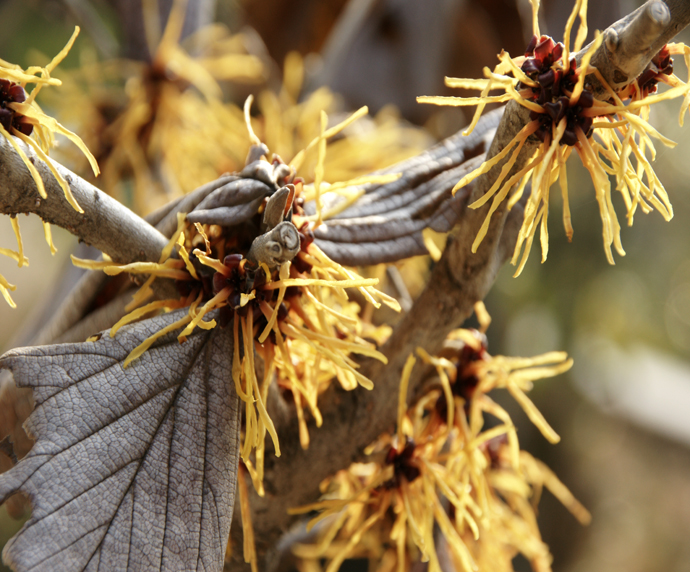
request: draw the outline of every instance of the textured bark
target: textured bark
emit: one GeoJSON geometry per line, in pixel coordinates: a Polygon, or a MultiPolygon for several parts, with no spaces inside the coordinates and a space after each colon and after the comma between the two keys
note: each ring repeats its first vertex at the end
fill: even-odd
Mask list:
{"type": "Polygon", "coordinates": [[[690,2],[686,0],[655,0],[647,2],[638,9],[609,27],[605,32],[605,41],[590,63],[599,70],[612,87],[619,88],[629,83],[642,73],[653,56],[668,42],[690,23],[690,2]]]}
{"type": "MultiPolygon", "coordinates": [[[[41,198],[31,175],[19,156],[4,138],[0,138],[0,212],[12,216],[24,213],[38,214],[45,222],[65,228],[80,239],[107,254],[116,262],[159,261],[161,251],[167,243],[166,237],[123,205],[59,164],[53,163],[68,183],[74,197],[85,213],[79,213],[69,205],[59,184],[45,164],[23,142],[17,141],[33,163],[43,179],[47,195],[46,199],[41,198]]],[[[156,280],[157,287],[161,289],[161,295],[174,295],[175,289],[168,280],[156,280]]]]}
{"type": "MultiPolygon", "coordinates": [[[[396,420],[399,380],[405,358],[419,346],[432,353],[436,352],[449,331],[457,327],[471,314],[474,303],[484,297],[490,288],[500,267],[512,252],[521,220],[521,213],[514,210],[509,218],[504,204],[494,214],[488,231],[476,254],[470,254],[470,247],[489,209],[489,204],[477,210],[467,210],[449,240],[441,260],[435,267],[426,288],[405,317],[397,326],[382,350],[389,360],[387,365],[371,361],[362,363],[362,373],[374,381],[375,387],[372,392],[345,392],[334,386],[319,399],[324,421],[323,428],[310,427],[311,442],[308,451],[301,450],[298,443],[296,421],[278,427],[283,455],[279,458],[268,456],[265,483],[266,497],[252,496],[252,515],[261,569],[270,570],[276,565],[280,556],[276,547],[279,539],[297,520],[286,513],[287,508],[313,502],[318,496],[318,485],[321,480],[363,457],[363,449],[383,431],[392,429],[396,420]]],[[[604,42],[593,59],[598,62],[604,78],[612,84],[615,71],[621,69],[644,69],[662,46],[690,22],[690,1],[669,0],[670,21],[661,26],[647,16],[648,11],[659,11],[658,0],[653,0],[631,15],[610,27],[617,29],[619,45],[632,46],[618,62],[610,62],[611,54],[604,42]],[[626,58],[636,58],[639,62],[628,67],[626,58]],[[637,25],[625,27],[625,23],[636,18],[637,25]]],[[[529,112],[515,102],[510,102],[506,108],[487,157],[498,154],[529,121],[529,112]]],[[[476,181],[470,197],[471,202],[482,196],[496,180],[505,160],[476,181]]],[[[511,174],[522,168],[539,143],[536,138],[525,145],[511,174]]],[[[421,368],[413,371],[409,388],[413,393],[421,380],[421,368]]],[[[237,523],[232,529],[233,544],[241,546],[241,529],[237,523]]],[[[243,569],[245,564],[235,559],[229,569],[243,569]]],[[[637,76],[629,76],[625,82],[630,83],[637,76]]]]}

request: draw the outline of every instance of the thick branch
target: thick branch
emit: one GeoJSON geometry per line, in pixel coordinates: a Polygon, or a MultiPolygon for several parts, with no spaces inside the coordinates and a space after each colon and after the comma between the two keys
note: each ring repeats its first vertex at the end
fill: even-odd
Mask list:
{"type": "MultiPolygon", "coordinates": [[[[52,163],[68,183],[76,200],[84,211],[81,215],[69,205],[59,184],[45,164],[23,142],[17,141],[36,167],[44,182],[47,198],[41,198],[31,175],[19,156],[6,139],[0,137],[0,212],[12,216],[23,213],[33,213],[41,217],[44,221],[64,228],[85,242],[97,248],[111,257],[115,262],[158,261],[162,250],[167,243],[166,237],[126,207],[56,162],[52,163]]],[[[158,287],[167,291],[170,296],[174,295],[174,289],[170,281],[158,280],[158,287]]]]}
{"type": "MultiPolygon", "coordinates": [[[[311,444],[306,452],[298,446],[296,421],[278,428],[283,453],[280,459],[267,456],[265,480],[266,498],[252,497],[252,509],[258,553],[264,556],[262,569],[270,570],[277,560],[276,544],[280,536],[295,521],[285,513],[288,507],[313,501],[318,495],[318,482],[362,457],[362,450],[383,431],[392,429],[395,423],[400,373],[406,357],[419,346],[433,353],[437,351],[448,332],[459,325],[471,314],[474,303],[484,297],[490,288],[500,267],[512,251],[521,219],[521,212],[508,213],[504,206],[495,211],[488,231],[476,254],[470,254],[470,246],[483,222],[489,206],[476,210],[468,210],[451,236],[441,260],[435,267],[428,285],[411,310],[397,326],[392,336],[382,349],[390,362],[386,365],[371,360],[362,364],[362,372],[374,381],[375,389],[371,392],[357,391],[345,392],[334,386],[320,400],[324,421],[324,428],[311,427],[311,444]]],[[[630,83],[649,63],[658,50],[690,21],[690,1],[667,0],[670,16],[667,22],[663,14],[667,7],[654,0],[611,27],[617,35],[616,57],[612,56],[611,42],[605,42],[593,59],[607,81],[620,87],[620,75],[625,69],[626,77],[623,83],[630,83]]],[[[529,112],[514,101],[507,106],[488,155],[493,156],[500,152],[529,121],[529,112]]],[[[476,182],[469,200],[479,198],[492,186],[502,168],[500,164],[476,182]]],[[[522,169],[540,142],[535,138],[526,144],[512,172],[522,169]]],[[[410,380],[410,391],[414,392],[422,377],[420,367],[410,380]]],[[[241,528],[236,524],[232,530],[234,546],[241,546],[241,528]]],[[[231,568],[243,568],[238,559],[231,568]]]]}
{"type": "Polygon", "coordinates": [[[33,213],[41,217],[44,221],[64,228],[82,240],[112,257],[116,262],[150,261],[159,259],[161,250],[168,242],[163,235],[123,205],[59,164],[53,163],[68,183],[76,200],[85,212],[81,215],[69,205],[59,184],[45,164],[37,158],[33,152],[22,143],[18,142],[35,166],[43,179],[48,197],[44,200],[39,195],[33,178],[17,153],[4,138],[0,138],[0,211],[10,216],[25,213],[33,213]]]}
{"type": "Polygon", "coordinates": [[[604,43],[590,63],[597,68],[614,89],[619,89],[632,81],[644,71],[653,56],[668,42],[690,23],[690,2],[686,0],[655,0],[649,1],[632,13],[609,27],[604,34],[604,43]]]}

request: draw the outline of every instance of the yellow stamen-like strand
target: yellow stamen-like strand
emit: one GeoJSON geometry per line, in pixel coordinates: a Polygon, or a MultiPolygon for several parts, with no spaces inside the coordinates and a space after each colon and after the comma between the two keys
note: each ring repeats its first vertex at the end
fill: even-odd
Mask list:
{"type": "Polygon", "coordinates": [[[404,447],[405,437],[403,433],[403,418],[407,409],[407,392],[412,370],[416,362],[416,360],[412,354],[408,356],[408,357],[403,368],[400,384],[397,421],[397,438],[399,447],[404,447]]]}
{"type": "Polygon", "coordinates": [[[246,480],[242,465],[237,470],[238,491],[240,499],[240,504],[243,533],[243,554],[245,563],[250,563],[252,572],[258,572],[258,567],[251,516],[251,510],[246,480]]]}

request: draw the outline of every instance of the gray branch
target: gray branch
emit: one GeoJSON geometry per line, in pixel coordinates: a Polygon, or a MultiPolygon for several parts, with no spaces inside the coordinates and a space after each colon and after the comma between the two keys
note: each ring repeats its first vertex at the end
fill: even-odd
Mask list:
{"type": "MultiPolygon", "coordinates": [[[[362,362],[362,373],[374,381],[375,387],[372,392],[356,391],[347,393],[334,386],[320,398],[320,406],[325,422],[321,429],[310,426],[310,445],[307,451],[302,450],[298,441],[296,420],[278,425],[282,454],[279,459],[267,454],[265,477],[266,498],[261,498],[252,492],[252,515],[261,569],[270,570],[277,565],[279,557],[276,547],[279,539],[295,522],[295,517],[287,516],[287,508],[313,502],[318,496],[318,484],[326,477],[363,457],[363,449],[384,431],[392,429],[395,423],[400,374],[407,356],[419,346],[432,353],[436,352],[449,331],[459,326],[472,312],[474,303],[484,298],[491,286],[499,269],[512,252],[522,216],[519,209],[508,212],[504,204],[494,213],[488,232],[476,254],[470,254],[470,247],[485,218],[489,205],[477,210],[466,209],[425,289],[382,349],[389,361],[387,365],[371,360],[362,362]]],[[[616,30],[619,46],[626,46],[615,61],[604,42],[593,59],[607,81],[613,83],[616,71],[626,70],[625,85],[637,77],[628,73],[642,72],[661,47],[690,22],[690,1],[667,0],[671,17],[665,25],[650,15],[667,9],[654,0],[611,27],[616,30]]],[[[507,106],[488,154],[493,157],[505,147],[529,120],[529,112],[512,101],[507,106]]],[[[503,162],[476,181],[469,197],[472,201],[480,197],[492,186],[502,167],[503,162]]],[[[539,143],[536,139],[526,144],[512,173],[522,168],[539,143]]],[[[242,528],[236,522],[231,531],[234,546],[241,546],[242,528]]],[[[414,392],[421,382],[421,367],[410,380],[410,391],[414,392]]],[[[240,557],[229,566],[233,570],[245,569],[240,557]]]]}
{"type": "MultiPolygon", "coordinates": [[[[288,507],[313,501],[318,494],[318,484],[322,479],[362,457],[362,450],[383,431],[391,429],[395,423],[400,374],[406,357],[420,345],[432,353],[437,351],[448,332],[468,317],[475,302],[482,299],[490,288],[499,269],[512,251],[522,216],[519,204],[509,213],[503,205],[494,213],[488,232],[476,254],[470,254],[470,247],[490,207],[474,210],[464,208],[467,203],[483,195],[495,181],[501,168],[501,164],[475,182],[459,204],[456,230],[451,235],[442,258],[434,269],[429,284],[382,349],[389,361],[387,365],[363,360],[361,371],[375,382],[375,391],[345,392],[334,386],[321,397],[321,408],[325,422],[322,429],[311,428],[310,450],[303,451],[299,445],[296,418],[284,414],[275,420],[283,451],[280,459],[267,454],[265,477],[266,498],[260,498],[252,493],[252,511],[261,570],[270,570],[275,563],[277,541],[295,520],[285,512],[288,507]]],[[[49,199],[41,201],[30,174],[8,143],[0,138],[0,208],[5,214],[36,213],[48,222],[61,226],[110,255],[115,261],[157,260],[161,249],[167,243],[165,236],[115,201],[60,166],[85,214],[76,213],[65,200],[61,189],[46,167],[33,156],[34,161],[46,184],[49,199]]],[[[655,0],[612,26],[606,33],[606,40],[593,59],[607,81],[619,87],[633,80],[663,45],[690,21],[690,1],[668,0],[665,7],[655,0]],[[667,22],[664,12],[667,6],[670,16],[667,22]]],[[[509,103],[487,156],[496,156],[529,120],[527,112],[516,103],[509,103]]],[[[241,527],[237,521],[232,531],[235,553],[239,558],[232,567],[241,569],[241,527]]],[[[525,147],[514,169],[522,168],[538,143],[531,140],[525,147]]],[[[382,238],[384,244],[414,235],[393,233],[382,238]]],[[[443,164],[433,177],[419,176],[427,181],[460,164],[443,164]]],[[[194,197],[196,207],[210,191],[219,188],[212,186],[194,197]]],[[[160,221],[171,220],[171,210],[160,214],[160,221]]],[[[420,381],[419,372],[411,380],[412,392],[420,381]]],[[[384,200],[392,187],[374,198],[384,200]]],[[[424,182],[408,183],[412,189],[424,182]]]]}
{"type": "Polygon", "coordinates": [[[592,59],[591,64],[597,68],[614,89],[627,85],[644,71],[653,56],[668,42],[690,23],[690,3],[686,0],[657,0],[648,2],[629,15],[609,27],[604,34],[604,45],[592,59]]]}
{"type": "MultiPolygon", "coordinates": [[[[120,203],[56,162],[52,163],[68,183],[74,197],[85,213],[78,213],[69,205],[59,184],[47,166],[23,142],[17,141],[35,166],[44,182],[47,198],[41,198],[31,175],[19,156],[5,138],[0,138],[0,212],[10,216],[33,213],[46,222],[64,228],[85,242],[108,254],[115,262],[128,263],[142,261],[158,261],[162,250],[168,241],[164,235],[120,203]]],[[[173,296],[175,291],[171,282],[163,280],[157,281],[161,294],[168,293],[173,296]]]]}

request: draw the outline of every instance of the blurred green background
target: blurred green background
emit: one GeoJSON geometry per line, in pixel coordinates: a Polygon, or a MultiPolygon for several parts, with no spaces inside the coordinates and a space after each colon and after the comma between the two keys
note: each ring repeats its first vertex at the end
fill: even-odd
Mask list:
{"type": "MultiPolygon", "coordinates": [[[[659,144],[655,169],[670,195],[676,217],[667,224],[658,213],[636,213],[633,227],[624,226],[620,235],[627,255],[608,266],[603,252],[599,211],[589,176],[576,158],[570,161],[568,171],[574,238],[569,244],[562,229],[559,192],[553,192],[549,223],[550,245],[548,260],[541,265],[537,244],[521,277],[512,279],[513,267],[505,266],[485,303],[494,320],[488,333],[491,353],[527,356],[563,348],[576,358],[570,373],[538,385],[530,396],[563,439],[556,447],[548,444],[509,398],[498,396],[517,424],[522,446],[547,463],[593,514],[593,523],[584,529],[546,492],[540,504],[541,530],[554,555],[554,570],[565,572],[685,572],[690,570],[690,454],[690,192],[690,129],[678,126],[679,100],[654,108],[650,122],[679,145],[673,150],[659,144]]],[[[437,139],[450,134],[470,120],[461,110],[424,107],[413,101],[416,95],[451,94],[443,85],[443,76],[480,77],[483,65],[493,66],[501,47],[519,55],[531,36],[528,0],[491,0],[480,2],[456,0],[241,0],[209,3],[216,18],[236,30],[249,26],[263,39],[265,54],[280,63],[291,49],[310,55],[307,86],[330,85],[352,109],[367,103],[374,112],[388,102],[396,105],[406,119],[423,127],[437,139]]],[[[80,50],[95,49],[103,56],[126,52],[132,33],[123,28],[119,10],[127,3],[83,0],[0,0],[0,58],[25,66],[60,50],[77,21],[84,27],[77,45],[60,69],[78,65],[80,50]]],[[[14,296],[18,309],[0,305],[0,348],[7,348],[21,327],[43,315],[39,303],[57,282],[77,241],[65,232],[54,229],[59,254],[50,258],[38,219],[20,219],[31,265],[20,270],[8,258],[0,258],[0,272],[19,287],[14,296]]],[[[635,7],[630,1],[613,0],[590,5],[589,30],[602,29],[635,7]]],[[[552,0],[544,4],[542,30],[559,40],[572,4],[565,0],[552,0]]],[[[21,526],[0,508],[0,546],[21,526]]],[[[0,219],[0,245],[15,247],[8,219],[0,219]]],[[[676,72],[682,80],[689,77],[680,57],[676,59],[676,72]]],[[[613,196],[622,225],[625,219],[621,196],[613,196]]],[[[515,570],[529,570],[527,562],[517,560],[515,570]]]]}

